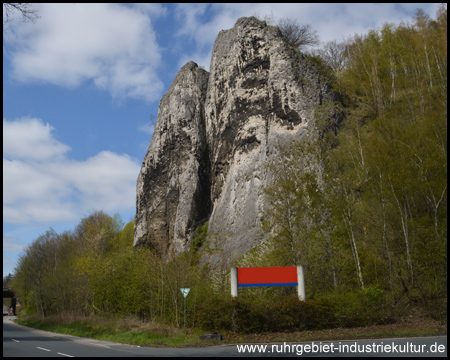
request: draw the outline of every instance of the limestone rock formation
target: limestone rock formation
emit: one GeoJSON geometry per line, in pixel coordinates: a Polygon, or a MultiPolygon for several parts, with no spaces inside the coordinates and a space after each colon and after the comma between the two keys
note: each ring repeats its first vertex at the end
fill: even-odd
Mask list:
{"type": "Polygon", "coordinates": [[[291,142],[315,131],[314,115],[315,107],[326,101],[335,101],[335,96],[329,85],[320,75],[316,67],[287,45],[278,29],[252,17],[238,19],[233,29],[219,32],[213,50],[209,74],[199,69],[191,62],[182,68],[168,92],[161,101],[156,128],[137,182],[137,212],[135,236],[135,245],[147,244],[153,246],[160,244],[179,253],[189,246],[190,232],[201,219],[209,219],[209,238],[211,246],[222,250],[230,260],[246,252],[261,241],[260,219],[264,205],[261,186],[269,182],[264,164],[277,155],[277,147],[291,142]]]}
{"type": "Polygon", "coordinates": [[[171,250],[179,252],[184,250],[189,231],[199,219],[206,217],[210,211],[209,190],[209,171],[206,167],[208,154],[205,138],[204,101],[207,89],[208,73],[200,68],[193,62],[189,62],[180,70],[171,86],[160,102],[157,121],[150,145],[145,156],[137,182],[137,204],[134,246],[150,245],[163,254],[171,250]]]}

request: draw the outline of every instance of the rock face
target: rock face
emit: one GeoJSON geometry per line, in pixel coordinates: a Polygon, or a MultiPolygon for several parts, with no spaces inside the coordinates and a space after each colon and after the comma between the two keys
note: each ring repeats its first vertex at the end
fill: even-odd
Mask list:
{"type": "Polygon", "coordinates": [[[223,250],[223,254],[230,260],[246,252],[261,241],[260,219],[264,205],[261,186],[267,184],[269,180],[264,164],[277,155],[277,147],[291,142],[315,131],[314,113],[316,106],[336,99],[328,83],[321,78],[317,68],[285,43],[279,30],[253,18],[240,18],[232,29],[220,32],[214,45],[209,74],[190,62],[181,69],[167,93],[161,101],[156,127],[137,182],[137,211],[135,237],[135,245],[149,245],[179,252],[189,247],[190,232],[199,222],[209,219],[209,239],[213,247],[223,250]]]}
{"type": "Polygon", "coordinates": [[[157,123],[137,181],[137,206],[134,245],[150,245],[163,254],[171,251],[180,252],[185,248],[189,231],[197,222],[208,215],[210,211],[209,188],[209,170],[207,164],[208,153],[205,134],[204,101],[207,89],[208,73],[200,68],[193,62],[189,62],[180,70],[171,86],[160,102],[157,123]]]}

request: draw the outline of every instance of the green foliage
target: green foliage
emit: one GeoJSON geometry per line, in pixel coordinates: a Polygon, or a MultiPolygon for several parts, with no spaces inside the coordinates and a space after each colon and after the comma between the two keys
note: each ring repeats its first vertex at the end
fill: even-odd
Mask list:
{"type": "Polygon", "coordinates": [[[200,225],[199,224],[195,230],[194,230],[192,238],[192,244],[191,246],[193,250],[198,251],[200,248],[205,242],[207,238],[208,232],[208,222],[203,223],[205,224],[200,225]]]}
{"type": "Polygon", "coordinates": [[[337,92],[336,76],[331,67],[327,65],[327,64],[320,56],[316,56],[311,54],[306,54],[306,58],[314,64],[319,70],[320,75],[325,77],[332,85],[337,92]]]}
{"type": "Polygon", "coordinates": [[[332,310],[336,323],[341,327],[348,327],[367,326],[375,324],[386,324],[394,321],[396,315],[393,308],[390,304],[386,293],[380,286],[376,285],[361,289],[352,291],[336,292],[321,295],[319,298],[328,303],[334,309],[332,310]]]}
{"type": "Polygon", "coordinates": [[[26,313],[45,317],[70,313],[134,316],[146,321],[154,321],[179,326],[183,325],[184,299],[179,288],[191,287],[187,300],[187,325],[209,330],[228,330],[245,333],[258,333],[270,331],[289,331],[370,325],[393,321],[410,303],[421,305],[433,317],[442,318],[446,313],[447,277],[447,40],[446,9],[441,5],[435,21],[419,10],[412,23],[396,25],[388,24],[365,35],[357,35],[345,42],[345,58],[338,61],[339,66],[328,67],[327,59],[321,59],[319,53],[310,58],[334,82],[345,101],[343,106],[325,102],[314,110],[318,134],[285,148],[277,149],[279,156],[266,169],[273,182],[263,189],[266,205],[263,216],[263,231],[270,235],[267,240],[235,261],[236,266],[279,266],[304,265],[307,301],[301,303],[291,287],[243,289],[237,299],[229,295],[229,268],[222,266],[214,277],[206,266],[199,260],[208,234],[208,223],[201,224],[193,231],[191,250],[164,261],[150,249],[133,249],[134,220],[125,225],[118,215],[111,216],[98,210],[81,220],[75,230],[58,234],[51,229],[36,238],[20,257],[11,282],[26,313]],[[330,118],[340,119],[344,113],[345,119],[330,124],[330,118]]]}
{"type": "MultiPolygon", "coordinates": [[[[340,145],[332,154],[336,174],[347,189],[347,194],[352,196],[352,223],[355,235],[373,252],[362,255],[385,268],[372,279],[383,277],[393,290],[399,286],[407,292],[418,291],[424,294],[447,294],[443,286],[447,281],[447,276],[442,271],[448,261],[442,252],[446,247],[446,239],[447,145],[447,115],[446,39],[446,10],[440,9],[440,21],[433,21],[419,11],[413,23],[396,26],[387,24],[380,30],[370,32],[364,36],[356,36],[350,46],[348,67],[341,75],[347,90],[356,101],[357,106],[348,109],[345,127],[338,137],[340,145]],[[431,264],[429,256],[437,261],[431,264]]],[[[361,264],[366,277],[374,273],[368,262],[361,264]]]]}
{"type": "Polygon", "coordinates": [[[207,331],[215,331],[228,330],[240,333],[261,333],[273,331],[295,331],[331,328],[338,325],[332,304],[328,301],[320,300],[314,300],[300,301],[297,295],[276,296],[269,299],[250,297],[231,298],[230,296],[215,296],[210,298],[201,305],[197,313],[198,326],[207,331]]]}
{"type": "Polygon", "coordinates": [[[447,292],[447,83],[446,9],[442,5],[435,21],[419,10],[412,23],[386,24],[381,28],[346,40],[344,47],[333,44],[325,51],[308,56],[338,87],[345,107],[341,108],[332,103],[325,103],[316,108],[315,116],[319,137],[280,150],[279,159],[267,167],[274,181],[264,189],[265,201],[270,205],[264,215],[264,230],[271,233],[272,250],[265,252],[267,261],[279,266],[302,264],[305,268],[307,293],[313,296],[326,293],[347,291],[354,304],[348,309],[348,315],[361,313],[361,320],[351,317],[350,325],[370,321],[370,314],[356,308],[357,303],[374,301],[380,293],[388,290],[396,294],[402,293],[412,301],[418,301],[431,312],[433,299],[445,298],[447,292]],[[329,120],[337,118],[340,110],[346,118],[338,127],[329,120]],[[336,56],[343,56],[334,62],[332,50],[339,50],[336,56]],[[331,63],[341,64],[332,68],[331,63]]]}

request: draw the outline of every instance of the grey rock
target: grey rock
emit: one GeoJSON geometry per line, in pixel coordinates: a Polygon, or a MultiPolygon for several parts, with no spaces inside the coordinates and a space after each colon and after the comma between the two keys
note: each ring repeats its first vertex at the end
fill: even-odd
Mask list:
{"type": "MultiPolygon", "coordinates": [[[[182,68],[168,92],[161,101],[156,128],[137,183],[137,212],[135,236],[135,245],[160,242],[164,248],[179,252],[189,247],[190,232],[201,219],[209,219],[208,235],[211,248],[219,249],[229,262],[259,243],[264,237],[260,224],[264,204],[262,186],[271,182],[264,165],[277,156],[278,146],[287,144],[315,132],[314,113],[316,106],[326,101],[335,101],[335,96],[330,86],[320,75],[317,68],[285,43],[278,28],[267,26],[265,22],[251,17],[238,19],[233,28],[219,33],[213,49],[209,77],[206,72],[202,72],[191,62],[182,68]]],[[[219,263],[219,255],[213,255],[209,260],[213,263],[219,263]]]]}
{"type": "MultiPolygon", "coordinates": [[[[270,182],[263,165],[277,155],[277,147],[300,139],[313,130],[314,108],[325,100],[333,100],[333,94],[328,84],[322,81],[315,67],[286,45],[278,29],[273,27],[268,27],[265,23],[254,18],[243,18],[238,20],[234,28],[219,34],[212,53],[211,70],[208,86],[208,93],[205,105],[207,140],[210,148],[211,170],[211,199],[213,203],[213,210],[209,220],[209,231],[214,247],[223,250],[230,260],[246,252],[262,240],[260,221],[264,205],[261,186],[270,182]]],[[[210,259],[218,261],[217,256],[210,259]]]]}
{"type": "Polygon", "coordinates": [[[137,195],[135,235],[134,246],[148,245],[164,254],[183,251],[186,246],[188,233],[193,225],[200,219],[207,216],[209,209],[209,197],[205,194],[209,193],[209,172],[203,160],[208,157],[205,139],[204,102],[207,87],[208,73],[200,68],[193,62],[189,62],[180,70],[171,86],[160,102],[157,123],[138,178],[136,191],[137,195]]]}

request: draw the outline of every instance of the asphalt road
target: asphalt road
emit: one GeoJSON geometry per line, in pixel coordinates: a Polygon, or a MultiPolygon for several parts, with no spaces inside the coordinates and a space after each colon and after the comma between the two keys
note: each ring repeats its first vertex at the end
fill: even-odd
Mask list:
{"type": "Polygon", "coordinates": [[[288,343],[214,346],[202,348],[156,348],[132,346],[47,332],[29,328],[12,323],[10,317],[3,317],[3,357],[75,357],[93,357],[100,356],[104,357],[159,356],[215,357],[258,356],[370,356],[447,356],[447,336],[437,337],[348,341],[288,343]]]}

